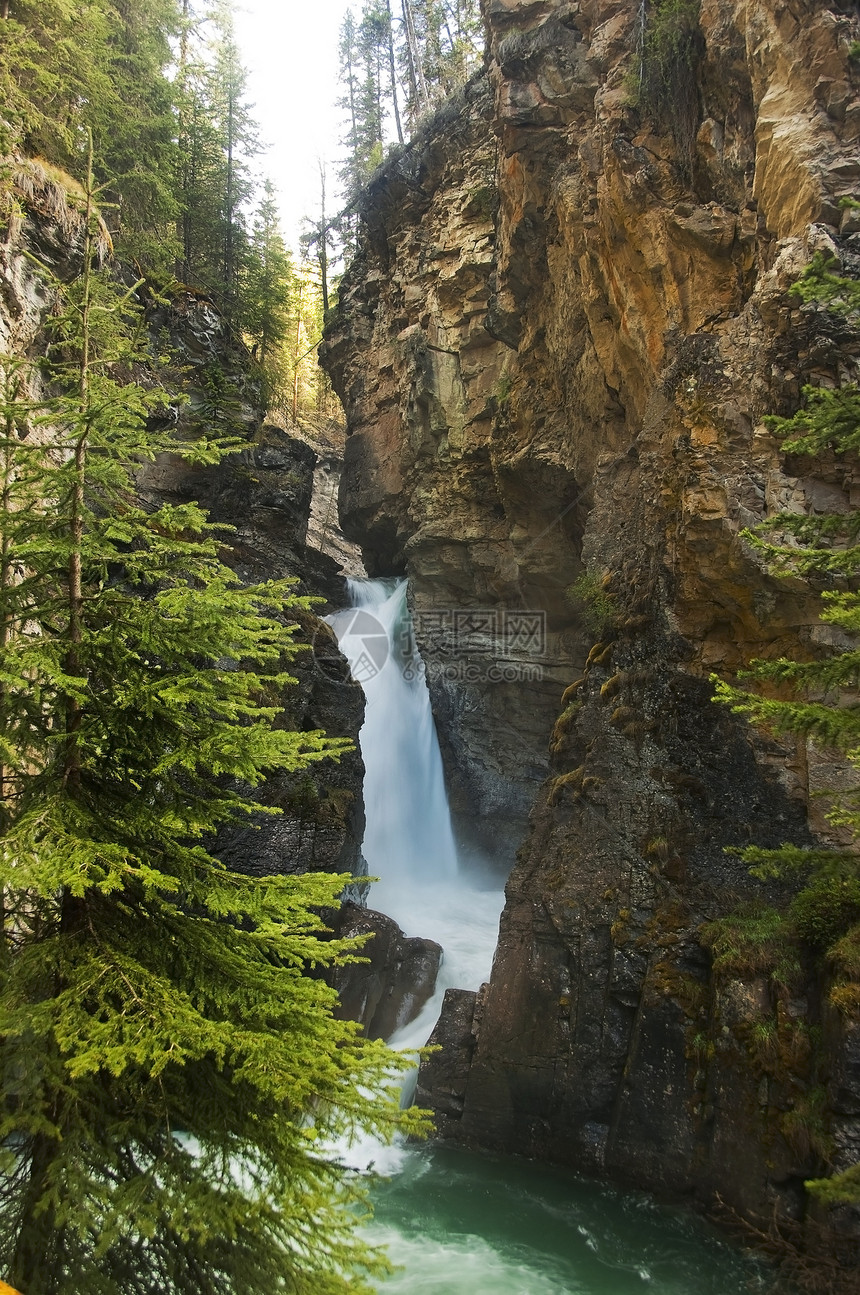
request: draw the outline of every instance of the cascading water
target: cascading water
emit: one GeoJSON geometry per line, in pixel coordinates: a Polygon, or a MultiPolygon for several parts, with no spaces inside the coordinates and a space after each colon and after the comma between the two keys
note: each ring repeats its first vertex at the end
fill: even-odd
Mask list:
{"type": "Polygon", "coordinates": [[[421,661],[414,644],[406,598],[407,581],[349,580],[352,607],[330,618],[341,648],[366,695],[366,716],[360,739],[366,770],[364,792],[367,820],[363,851],[372,871],[378,868],[384,886],[451,880],[458,870],[438,744],[421,661]]]}
{"type": "Polygon", "coordinates": [[[489,975],[503,897],[501,887],[475,864],[469,869],[459,867],[451,823],[440,755],[423,665],[415,644],[406,596],[407,580],[351,580],[348,585],[352,607],[328,617],[353,674],[366,692],[366,716],[359,740],[366,771],[364,791],[367,824],[362,848],[371,875],[379,878],[372,888],[369,904],[394,918],[406,934],[435,939],[445,952],[436,992],[416,1021],[396,1034],[395,1046],[419,1046],[426,1041],[439,1012],[445,987],[477,988],[489,975]]]}
{"type": "MultiPolygon", "coordinates": [[[[375,1190],[375,1220],[367,1229],[368,1239],[385,1245],[400,1271],[380,1288],[382,1295],[632,1295],[646,1290],[661,1295],[731,1295],[760,1288],[757,1271],[689,1216],[662,1209],[649,1199],[582,1182],[558,1170],[431,1145],[384,1148],[375,1143],[349,1149],[348,1158],[357,1168],[371,1164],[390,1178],[375,1190]]],[[[404,580],[350,580],[351,607],[328,618],[355,677],[364,687],[367,705],[360,743],[365,766],[366,831],[363,849],[371,874],[380,878],[372,888],[370,905],[391,915],[407,934],[435,938],[443,947],[444,959],[436,994],[418,1018],[391,1038],[394,1046],[414,1049],[425,1042],[438,1015],[445,987],[476,989],[489,974],[503,896],[481,867],[458,865],[439,752],[422,663],[414,646],[404,580]]]]}

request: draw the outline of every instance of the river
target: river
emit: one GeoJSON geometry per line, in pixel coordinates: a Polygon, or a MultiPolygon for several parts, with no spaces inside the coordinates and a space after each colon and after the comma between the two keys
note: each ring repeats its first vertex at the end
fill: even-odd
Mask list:
{"type": "MultiPolygon", "coordinates": [[[[384,1245],[399,1271],[379,1287],[380,1295],[672,1295],[735,1295],[764,1289],[761,1271],[688,1212],[667,1209],[645,1195],[614,1189],[543,1164],[469,1152],[437,1144],[381,1146],[370,1142],[350,1149],[352,1163],[374,1169],[381,1177],[373,1191],[375,1219],[365,1230],[367,1238],[384,1245]]],[[[369,903],[393,917],[407,934],[437,939],[445,953],[435,995],[417,1020],[390,1039],[394,1047],[416,1048],[426,1041],[437,1018],[445,987],[476,988],[489,977],[503,899],[502,884],[490,860],[458,858],[445,792],[442,766],[422,665],[413,641],[404,580],[350,580],[351,607],[329,618],[368,703],[360,741],[364,761],[367,825],[363,850],[375,882],[369,903]]]]}

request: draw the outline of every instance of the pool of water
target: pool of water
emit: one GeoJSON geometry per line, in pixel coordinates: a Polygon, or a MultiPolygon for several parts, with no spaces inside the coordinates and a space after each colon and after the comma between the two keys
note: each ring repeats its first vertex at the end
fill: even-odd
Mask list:
{"type": "Polygon", "coordinates": [[[399,1163],[390,1163],[391,1177],[374,1188],[375,1221],[366,1229],[367,1238],[385,1245],[399,1272],[379,1286],[380,1295],[742,1295],[767,1289],[762,1270],[691,1214],[662,1207],[644,1195],[616,1190],[531,1162],[433,1146],[400,1148],[399,1163]]]}

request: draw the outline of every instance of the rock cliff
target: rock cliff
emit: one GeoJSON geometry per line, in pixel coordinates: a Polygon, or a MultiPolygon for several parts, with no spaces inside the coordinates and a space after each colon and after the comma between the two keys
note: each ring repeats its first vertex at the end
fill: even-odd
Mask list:
{"type": "Polygon", "coordinates": [[[642,108],[636,59],[655,9],[629,0],[485,0],[488,67],[367,189],[359,254],[346,277],[323,357],[346,408],[349,432],[340,499],[345,532],[363,546],[370,573],[409,572],[455,809],[503,856],[518,845],[492,978],[477,998],[453,993],[437,1033],[445,1049],[421,1069],[420,1094],[437,1108],[445,1136],[564,1161],[663,1191],[724,1199],[745,1216],[803,1214],[803,1178],[821,1170],[822,1130],[832,1139],[832,1163],[843,1168],[860,1156],[860,1030],[832,1011],[814,976],[790,997],[754,968],[717,978],[701,927],[756,891],[727,845],[802,841],[827,828],[811,794],[841,772],[825,753],[757,735],[710,701],[709,673],[731,673],[755,656],[816,654],[827,642],[811,589],[774,580],[740,532],[775,510],[843,511],[858,501],[855,464],[784,459],[761,418],[794,409],[803,384],[857,377],[858,342],[816,306],[800,306],[787,290],[816,249],[838,256],[847,274],[860,269],[858,221],[839,201],[860,191],[860,75],[857,7],[801,0],[702,0],[680,77],[688,82],[677,112],[642,108]]]}

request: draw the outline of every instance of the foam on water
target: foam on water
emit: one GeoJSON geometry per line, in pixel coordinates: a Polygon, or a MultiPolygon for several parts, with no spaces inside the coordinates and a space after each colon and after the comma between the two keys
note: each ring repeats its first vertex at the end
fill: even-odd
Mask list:
{"type": "Polygon", "coordinates": [[[539,1274],[527,1259],[519,1263],[515,1256],[502,1256],[477,1235],[463,1235],[447,1240],[431,1236],[407,1235],[396,1228],[375,1225],[367,1230],[367,1239],[386,1247],[392,1261],[401,1268],[379,1288],[389,1295],[413,1295],[417,1293],[440,1295],[472,1295],[484,1291],[499,1295],[569,1295],[585,1290],[582,1286],[559,1285],[558,1274],[539,1274]]]}

